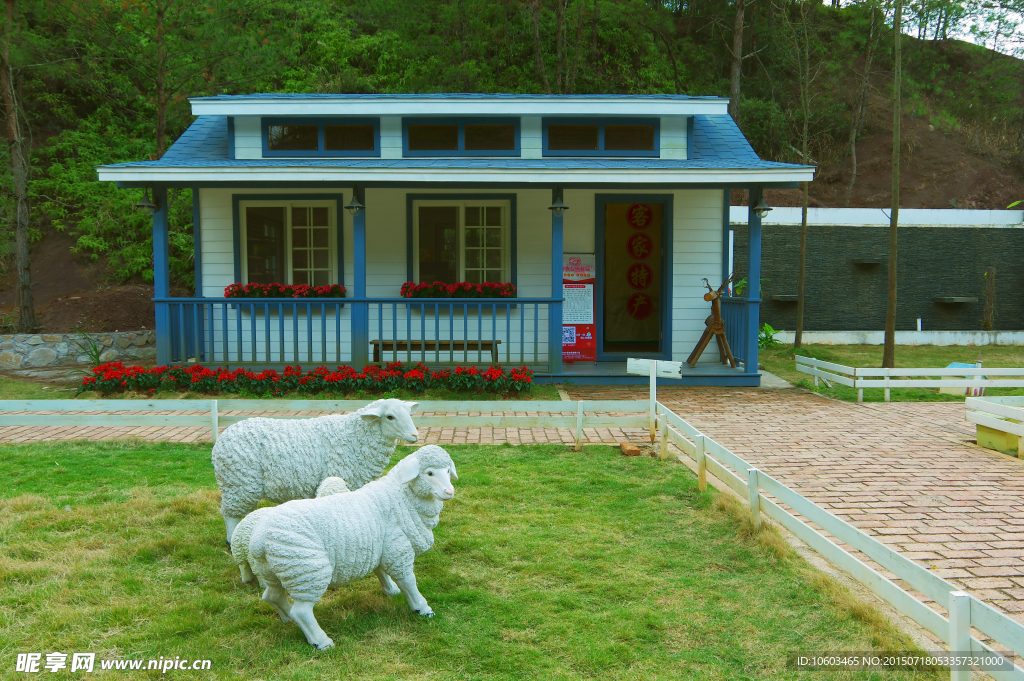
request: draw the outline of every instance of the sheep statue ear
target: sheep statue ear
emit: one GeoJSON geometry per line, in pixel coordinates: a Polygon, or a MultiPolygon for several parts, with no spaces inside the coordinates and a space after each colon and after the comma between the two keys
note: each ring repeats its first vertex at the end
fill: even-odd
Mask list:
{"type": "Polygon", "coordinates": [[[396,475],[402,485],[412,481],[419,475],[420,471],[419,461],[417,457],[413,455],[409,455],[397,463],[388,475],[396,475]]]}
{"type": "Polygon", "coordinates": [[[405,405],[408,407],[410,414],[414,413],[418,410],[420,406],[418,402],[405,402],[405,405]]]}
{"type": "Polygon", "coordinates": [[[450,472],[452,480],[453,479],[458,480],[458,477],[454,463],[452,463],[450,467],[450,472]]]}
{"type": "Polygon", "coordinates": [[[379,419],[382,415],[381,410],[379,406],[367,409],[367,410],[361,413],[361,419],[370,421],[368,420],[379,419]]]}

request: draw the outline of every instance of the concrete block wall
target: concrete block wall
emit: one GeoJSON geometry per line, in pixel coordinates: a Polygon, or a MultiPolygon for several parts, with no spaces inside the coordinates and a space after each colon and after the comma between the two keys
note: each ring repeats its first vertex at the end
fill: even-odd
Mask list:
{"type": "MultiPolygon", "coordinates": [[[[18,334],[14,335],[0,335],[0,369],[14,369],[51,366],[85,366],[91,361],[81,345],[88,347],[86,336],[81,334],[18,334]]],[[[127,363],[140,360],[155,358],[155,331],[149,331],[90,334],[91,338],[101,349],[100,362],[122,361],[127,363]]]]}

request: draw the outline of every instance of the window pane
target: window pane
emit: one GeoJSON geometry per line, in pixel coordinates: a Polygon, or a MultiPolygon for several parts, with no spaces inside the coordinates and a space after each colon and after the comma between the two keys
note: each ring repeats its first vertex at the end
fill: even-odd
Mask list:
{"type": "Polygon", "coordinates": [[[306,248],[309,244],[309,230],[305,229],[293,229],[293,248],[306,248]]]}
{"type": "Polygon", "coordinates": [[[329,271],[315,271],[314,274],[314,279],[313,286],[322,286],[331,284],[329,271]]]}
{"type": "Polygon", "coordinates": [[[467,207],[465,210],[465,226],[482,226],[481,217],[481,208],[477,207],[467,207]]]}
{"type": "Polygon", "coordinates": [[[502,282],[502,274],[501,270],[487,270],[486,275],[485,282],[502,282]]]}
{"type": "Polygon", "coordinates": [[[502,246],[501,231],[499,228],[488,228],[486,238],[486,246],[490,248],[499,248],[502,246]]]}
{"type": "Polygon", "coordinates": [[[292,224],[296,227],[304,227],[309,225],[309,209],[300,207],[292,207],[292,224]]]}
{"type": "Polygon", "coordinates": [[[312,244],[314,247],[325,248],[329,247],[329,231],[326,229],[313,229],[313,237],[312,244]]]}
{"type": "Polygon", "coordinates": [[[325,149],[332,151],[372,151],[375,147],[374,125],[370,124],[326,124],[324,127],[325,149]]]}
{"type": "Polygon", "coordinates": [[[498,249],[488,249],[486,252],[486,266],[490,268],[500,268],[502,263],[501,251],[498,249]]]}
{"type": "Polygon", "coordinates": [[[326,207],[312,207],[312,218],[311,225],[314,226],[325,227],[329,226],[329,209],[326,207]]]}
{"type": "Polygon", "coordinates": [[[605,124],[605,150],[654,151],[654,125],[610,124],[605,124]]]}
{"type": "Polygon", "coordinates": [[[246,260],[248,281],[265,284],[285,281],[284,263],[285,245],[285,207],[246,207],[246,260]]]}
{"type": "Polygon", "coordinates": [[[447,150],[458,150],[458,124],[409,124],[408,129],[408,143],[410,151],[447,150]]]}
{"type": "Polygon", "coordinates": [[[466,281],[473,283],[483,283],[481,279],[481,274],[482,274],[480,270],[466,270],[466,281]]]}
{"type": "Polygon", "coordinates": [[[548,129],[548,148],[552,150],[578,150],[583,151],[598,150],[598,124],[549,124],[548,129]]]}
{"type": "Polygon", "coordinates": [[[477,268],[481,266],[480,257],[480,249],[467,249],[465,255],[466,268],[477,268]]]}
{"type": "Polygon", "coordinates": [[[329,255],[327,250],[318,249],[313,251],[313,267],[316,269],[329,269],[329,255]]]}
{"type": "Polygon", "coordinates": [[[465,150],[515,150],[515,126],[511,124],[464,124],[465,150]]]}
{"type": "Polygon", "coordinates": [[[309,285],[309,279],[307,271],[294,271],[293,274],[293,281],[292,283],[297,285],[302,284],[309,285]]]}
{"type": "Polygon", "coordinates": [[[502,226],[502,207],[486,207],[486,224],[489,226],[502,226]]]}
{"type": "Polygon", "coordinates": [[[293,150],[314,151],[318,150],[318,126],[314,124],[290,124],[286,125],[268,125],[268,149],[272,151],[289,151],[293,150]]]}
{"type": "Polygon", "coordinates": [[[305,269],[309,267],[308,249],[294,249],[292,257],[292,265],[294,269],[305,269]]]}
{"type": "Polygon", "coordinates": [[[485,230],[478,228],[466,229],[466,238],[465,243],[466,247],[478,247],[483,245],[482,240],[482,232],[485,230]]]}
{"type": "Polygon", "coordinates": [[[459,218],[459,207],[420,207],[418,215],[419,219],[419,278],[421,282],[441,281],[447,283],[456,283],[458,274],[456,252],[457,246],[457,233],[459,218]]]}

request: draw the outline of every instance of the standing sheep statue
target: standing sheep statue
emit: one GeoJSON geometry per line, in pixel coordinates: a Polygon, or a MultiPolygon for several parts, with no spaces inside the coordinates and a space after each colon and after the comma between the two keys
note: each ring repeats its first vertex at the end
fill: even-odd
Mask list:
{"type": "Polygon", "coordinates": [[[236,525],[264,499],[277,503],[313,497],[319,483],[329,476],[342,477],[353,491],[377,478],[388,464],[399,439],[413,444],[419,437],[411,416],[419,404],[395,399],[376,400],[351,414],[296,420],[250,418],[229,426],[217,440],[212,449],[212,461],[217,481],[222,493],[221,512],[224,519],[228,544],[236,525]]]}
{"type": "MultiPolygon", "coordinates": [[[[246,515],[238,524],[231,535],[230,548],[232,556],[239,568],[242,583],[251,583],[254,577],[249,561],[249,545],[252,533],[261,518],[271,511],[273,507],[267,507],[257,509],[246,515]]],[[[343,493],[350,491],[344,479],[337,477],[328,477],[321,482],[316,491],[316,498],[343,493]]]]}
{"type": "Polygon", "coordinates": [[[313,616],[313,608],[330,586],[342,586],[375,572],[386,595],[404,594],[412,611],[430,618],[434,613],[418,589],[414,573],[414,558],[433,546],[433,528],[437,526],[444,501],[452,499],[455,492],[451,479],[458,479],[455,466],[445,449],[429,444],[399,461],[387,475],[353,492],[313,499],[292,501],[270,509],[258,521],[249,543],[249,563],[265,590],[262,597],[285,622],[295,620],[310,644],[322,650],[334,645],[313,616]]]}

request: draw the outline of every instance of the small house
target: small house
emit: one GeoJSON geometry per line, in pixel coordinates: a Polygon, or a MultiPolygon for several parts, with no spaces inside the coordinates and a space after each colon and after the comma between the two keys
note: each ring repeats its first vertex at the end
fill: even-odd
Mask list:
{"type": "MultiPolygon", "coordinates": [[[[531,366],[538,382],[627,383],[626,357],[685,360],[702,335],[709,312],[704,278],[717,288],[728,275],[730,189],[746,190],[750,207],[757,205],[764,187],[792,187],[813,177],[813,167],[760,160],[726,111],[728,99],[674,95],[582,95],[424,94],[392,95],[258,94],[191,98],[195,120],[161,159],[100,166],[99,179],[152,191],[157,349],[158,362],[255,367],[365,365],[372,362],[421,361],[428,365],[531,366]],[[170,297],[166,193],[170,187],[194,190],[195,297],[170,297]]],[[[695,385],[757,385],[760,217],[750,208],[746,289],[721,301],[727,337],[740,366],[723,365],[713,342],[694,368],[685,367],[680,382],[695,385]]]]}

